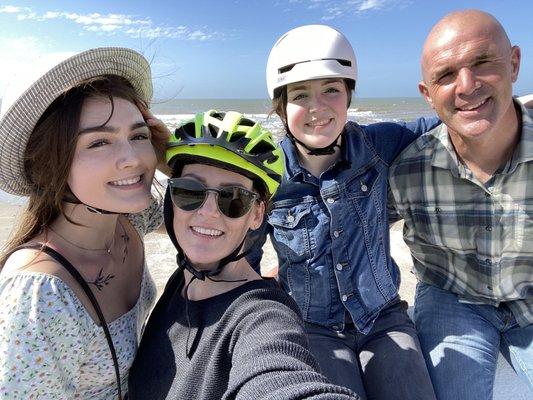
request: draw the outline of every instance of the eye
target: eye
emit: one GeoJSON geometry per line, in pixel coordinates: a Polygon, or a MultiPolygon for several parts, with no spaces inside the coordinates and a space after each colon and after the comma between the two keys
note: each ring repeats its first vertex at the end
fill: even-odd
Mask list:
{"type": "Polygon", "coordinates": [[[301,100],[307,97],[306,94],[302,93],[298,94],[297,94],[293,96],[292,97],[292,101],[296,101],[301,100]]]}
{"type": "Polygon", "coordinates": [[[437,76],[437,77],[435,80],[435,82],[440,83],[444,83],[449,82],[453,75],[454,74],[450,71],[446,72],[445,72],[437,76]]]}
{"type": "Polygon", "coordinates": [[[475,68],[477,66],[481,66],[488,63],[490,61],[487,59],[483,59],[476,61],[474,64],[475,68]]]}
{"type": "Polygon", "coordinates": [[[146,133],[142,132],[144,133],[137,133],[133,135],[132,140],[149,140],[151,136],[149,135],[151,134],[146,133]]]}
{"type": "Polygon", "coordinates": [[[99,139],[90,143],[88,147],[90,149],[95,148],[102,147],[108,144],[109,143],[107,140],[103,139],[99,139]]]}
{"type": "Polygon", "coordinates": [[[330,87],[325,89],[325,93],[338,93],[341,91],[335,87],[330,87]]]}

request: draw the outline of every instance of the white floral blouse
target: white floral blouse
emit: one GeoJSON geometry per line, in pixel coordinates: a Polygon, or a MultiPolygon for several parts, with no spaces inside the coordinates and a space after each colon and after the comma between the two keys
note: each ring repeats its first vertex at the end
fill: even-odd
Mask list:
{"type": "MultiPolygon", "coordinates": [[[[116,399],[118,394],[113,363],[103,330],[95,323],[73,291],[58,277],[44,273],[23,271],[4,277],[0,273],[0,399],[52,399],[56,400],[71,399],[116,399]]],[[[120,368],[123,393],[127,390],[128,371],[134,359],[143,325],[155,301],[156,291],[154,282],[144,264],[140,295],[134,307],[108,325],[115,347],[120,368]]],[[[130,215],[129,219],[142,237],[161,224],[162,213],[159,202],[155,202],[141,214],[130,215]]]]}

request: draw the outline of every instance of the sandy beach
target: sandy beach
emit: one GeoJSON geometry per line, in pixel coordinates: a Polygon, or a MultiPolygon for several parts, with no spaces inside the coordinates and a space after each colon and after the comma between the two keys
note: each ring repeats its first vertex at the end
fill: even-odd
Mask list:
{"type": "MultiPolygon", "coordinates": [[[[145,244],[147,256],[147,265],[157,285],[159,294],[161,293],[168,278],[175,269],[175,250],[172,244],[166,235],[153,233],[146,236],[145,240],[145,244]]],[[[400,293],[401,297],[412,305],[416,280],[414,276],[410,271],[412,264],[410,255],[408,250],[402,239],[402,223],[400,222],[393,225],[391,229],[391,245],[392,255],[400,267],[402,283],[401,282],[400,293]]],[[[16,217],[22,211],[22,206],[4,204],[0,204],[0,244],[3,245],[11,232],[16,222],[16,217]]],[[[277,266],[277,259],[274,251],[269,241],[267,241],[261,266],[261,270],[265,273],[277,266]]]]}

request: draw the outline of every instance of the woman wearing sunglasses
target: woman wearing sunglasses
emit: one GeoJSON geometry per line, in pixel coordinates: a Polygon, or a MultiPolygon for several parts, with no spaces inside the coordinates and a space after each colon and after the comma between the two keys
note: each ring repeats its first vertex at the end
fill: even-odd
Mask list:
{"type": "Polygon", "coordinates": [[[147,324],[139,350],[130,373],[129,396],[130,400],[171,399],[355,399],[349,390],[331,385],[317,371],[316,363],[310,354],[297,306],[272,280],[263,280],[251,267],[244,257],[253,243],[247,243],[247,233],[261,226],[268,201],[277,189],[283,172],[283,157],[280,149],[273,141],[271,134],[259,125],[235,112],[221,113],[211,111],[201,114],[177,129],[167,145],[166,159],[173,172],[165,196],[165,223],[167,232],[178,251],[177,260],[178,268],[169,281],[147,324]]]}

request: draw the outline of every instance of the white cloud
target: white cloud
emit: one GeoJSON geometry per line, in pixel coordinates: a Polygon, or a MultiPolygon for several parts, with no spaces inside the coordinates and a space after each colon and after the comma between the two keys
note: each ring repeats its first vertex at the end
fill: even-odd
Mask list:
{"type": "Polygon", "coordinates": [[[48,11],[41,17],[44,19],[53,19],[58,18],[61,14],[62,13],[56,12],[48,11]]]}
{"type": "Polygon", "coordinates": [[[187,36],[189,40],[198,40],[202,41],[207,40],[213,36],[206,34],[202,31],[200,30],[196,30],[196,31],[189,33],[187,36]]]}
{"type": "Polygon", "coordinates": [[[30,10],[27,8],[19,7],[8,5],[0,8],[0,13],[16,13],[21,12],[25,10],[30,10]]]}
{"type": "Polygon", "coordinates": [[[61,19],[72,22],[81,26],[83,30],[103,34],[123,34],[127,36],[138,38],[139,37],[152,39],[162,37],[166,38],[203,41],[215,38],[222,38],[225,36],[219,32],[207,34],[202,30],[190,28],[182,25],[176,27],[172,26],[157,25],[149,18],[140,18],[132,15],[116,14],[105,14],[95,13],[81,14],[69,12],[47,11],[42,14],[37,14],[27,7],[4,6],[0,9],[0,13],[7,13],[16,15],[16,19],[19,21],[31,20],[36,21],[48,21],[61,19]]]}
{"type": "Polygon", "coordinates": [[[382,0],[364,0],[358,7],[359,12],[360,11],[365,11],[373,9],[379,9],[383,7],[385,2],[382,0]]]}
{"type": "MultiPolygon", "coordinates": [[[[330,20],[346,16],[352,16],[356,14],[362,14],[382,10],[387,11],[393,9],[404,7],[412,2],[412,0],[308,0],[306,8],[322,14],[322,20],[330,20]]],[[[281,6],[292,11],[297,7],[302,7],[303,0],[285,0],[285,2],[279,2],[274,5],[281,6]]]]}

